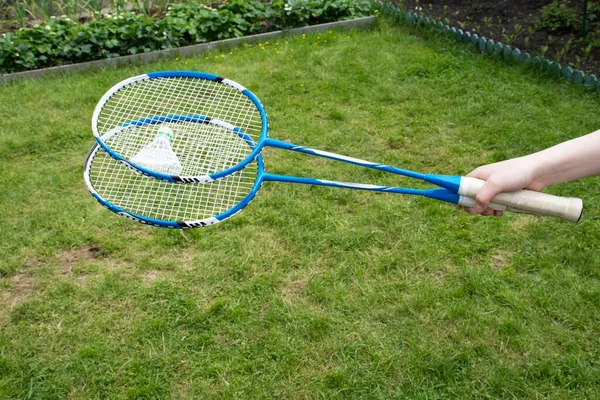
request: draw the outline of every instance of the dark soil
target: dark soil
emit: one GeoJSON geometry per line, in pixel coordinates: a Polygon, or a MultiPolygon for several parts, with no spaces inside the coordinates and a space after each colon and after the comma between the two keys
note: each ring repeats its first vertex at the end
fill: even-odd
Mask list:
{"type": "Polygon", "coordinates": [[[585,39],[581,38],[581,30],[584,0],[560,0],[577,14],[575,27],[557,32],[550,32],[535,26],[542,16],[542,7],[551,3],[551,0],[404,0],[404,10],[440,20],[451,26],[501,42],[528,52],[533,56],[538,55],[559,63],[563,66],[570,65],[574,68],[583,70],[587,74],[600,75],[600,15],[596,16],[594,10],[599,9],[598,2],[590,0],[588,6],[588,32],[585,39]]]}

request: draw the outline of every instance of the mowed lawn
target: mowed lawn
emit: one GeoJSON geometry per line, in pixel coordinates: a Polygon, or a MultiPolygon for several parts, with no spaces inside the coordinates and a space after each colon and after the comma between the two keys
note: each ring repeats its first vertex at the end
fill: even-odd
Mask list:
{"type": "MultiPolygon", "coordinates": [[[[180,232],[147,227],[110,213],[89,196],[82,179],[83,162],[93,141],[90,125],[93,108],[104,92],[119,80],[148,71],[186,69],[220,74],[247,86],[261,99],[269,115],[272,137],[347,155],[430,173],[465,174],[479,165],[521,155],[600,129],[599,97],[559,81],[485,57],[440,36],[408,30],[381,20],[375,30],[326,32],[145,65],[0,85],[0,399],[161,399],[346,398],[401,399],[482,398],[579,399],[600,398],[600,178],[593,178],[549,188],[548,193],[584,198],[586,209],[579,224],[526,215],[486,218],[468,215],[446,204],[415,197],[267,182],[246,210],[219,225],[180,232]]],[[[270,148],[263,153],[268,172],[365,183],[426,187],[409,179],[270,148]]]]}

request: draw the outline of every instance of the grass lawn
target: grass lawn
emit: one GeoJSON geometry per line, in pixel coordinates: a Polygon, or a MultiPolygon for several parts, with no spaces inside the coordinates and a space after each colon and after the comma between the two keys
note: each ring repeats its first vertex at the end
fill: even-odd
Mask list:
{"type": "MultiPolygon", "coordinates": [[[[141,225],[106,211],[88,194],[82,179],[82,165],[93,140],[90,123],[93,107],[107,89],[124,78],[153,70],[187,69],[217,73],[246,85],[261,99],[269,115],[273,138],[425,172],[462,175],[482,164],[529,153],[600,128],[599,96],[482,56],[444,38],[381,23],[372,31],[338,31],[285,39],[191,58],[3,85],[0,94],[0,398],[67,399],[314,398],[480,398],[583,399],[600,398],[600,178],[593,178],[549,188],[548,193],[582,197],[587,206],[582,221],[576,225],[556,219],[514,214],[498,218],[475,217],[438,202],[414,197],[268,182],[246,209],[232,219],[208,228],[183,231],[162,230],[141,225]]],[[[411,180],[313,157],[267,148],[265,158],[268,172],[377,184],[414,185],[411,180]]]]}

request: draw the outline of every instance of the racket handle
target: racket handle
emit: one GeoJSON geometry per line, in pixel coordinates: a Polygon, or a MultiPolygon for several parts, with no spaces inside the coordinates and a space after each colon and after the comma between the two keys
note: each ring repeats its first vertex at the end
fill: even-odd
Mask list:
{"type": "MultiPolygon", "coordinates": [[[[456,204],[466,207],[475,207],[476,205],[476,200],[473,198],[468,197],[464,196],[461,195],[458,203],[456,204]]],[[[518,212],[522,212],[522,211],[503,205],[491,202],[490,204],[489,202],[488,208],[490,208],[494,210],[503,211],[518,212]]]]}
{"type": "MultiPolygon", "coordinates": [[[[563,197],[527,190],[521,190],[514,192],[500,193],[491,201],[497,205],[507,206],[506,210],[502,210],[546,216],[552,216],[564,219],[571,222],[578,222],[581,217],[583,210],[583,202],[580,198],[563,197]]],[[[474,199],[481,188],[486,182],[476,178],[466,177],[462,177],[458,194],[467,197],[474,199]]]]}
{"type": "MultiPolygon", "coordinates": [[[[527,214],[533,214],[532,212],[528,212],[504,205],[491,202],[488,204],[488,208],[495,210],[506,212],[522,213],[527,214]]],[[[459,201],[457,204],[466,207],[476,207],[476,200],[470,197],[460,196],[459,201]]]]}

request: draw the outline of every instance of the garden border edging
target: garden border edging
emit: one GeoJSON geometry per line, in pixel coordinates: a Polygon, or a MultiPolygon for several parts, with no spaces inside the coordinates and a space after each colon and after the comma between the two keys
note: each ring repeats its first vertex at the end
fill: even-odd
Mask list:
{"type": "Polygon", "coordinates": [[[422,16],[416,13],[406,12],[398,7],[385,2],[382,7],[383,13],[397,20],[398,22],[417,27],[430,27],[441,33],[454,38],[459,42],[471,45],[481,53],[485,53],[489,55],[495,55],[507,62],[517,62],[530,65],[538,71],[551,74],[565,80],[570,83],[583,85],[586,89],[600,91],[600,80],[593,74],[586,75],[582,70],[574,71],[571,66],[562,67],[560,63],[556,63],[538,56],[532,56],[527,52],[521,52],[519,48],[512,49],[511,46],[485,38],[461,29],[457,29],[432,18],[422,16]]]}

